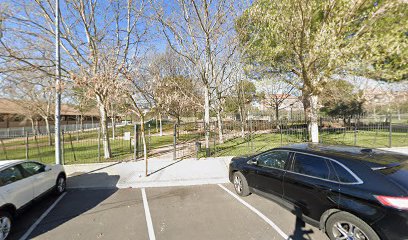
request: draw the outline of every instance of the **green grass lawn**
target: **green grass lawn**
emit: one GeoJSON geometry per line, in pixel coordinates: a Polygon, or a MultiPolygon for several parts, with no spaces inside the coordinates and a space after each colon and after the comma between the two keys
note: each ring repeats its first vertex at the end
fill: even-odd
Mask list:
{"type": "MultiPolygon", "coordinates": [[[[215,132],[211,132],[211,156],[232,156],[250,154],[263,151],[286,144],[294,143],[305,142],[305,129],[296,129],[294,130],[283,130],[281,136],[280,132],[270,133],[260,133],[254,134],[249,138],[244,139],[240,137],[228,140],[222,144],[216,143],[217,136],[215,132]]],[[[97,131],[88,131],[81,133],[65,133],[63,147],[65,164],[102,162],[105,161],[103,156],[102,141],[100,144],[100,153],[98,153],[98,135],[97,131]]],[[[112,158],[107,161],[124,160],[133,158],[133,153],[134,149],[129,140],[124,140],[123,137],[124,132],[130,132],[133,138],[133,125],[116,128],[116,139],[110,141],[112,153],[112,158]]],[[[54,152],[54,146],[48,146],[48,136],[40,136],[35,139],[34,137],[29,137],[29,159],[33,159],[41,161],[45,163],[52,163],[55,161],[54,152]]],[[[379,148],[389,146],[389,131],[366,131],[358,130],[356,137],[356,146],[379,148]]],[[[11,159],[25,159],[26,149],[25,138],[17,138],[19,139],[2,140],[0,143],[0,160],[11,159]]],[[[155,154],[155,149],[172,146],[173,142],[173,127],[169,124],[165,129],[166,135],[162,136],[158,136],[154,128],[150,128],[151,136],[148,136],[148,129],[146,138],[149,152],[149,156],[155,154]]],[[[354,145],[355,138],[354,131],[341,131],[332,132],[325,130],[320,132],[320,141],[323,143],[333,144],[354,145]]],[[[204,139],[202,132],[189,132],[181,130],[177,142],[195,141],[204,139]]],[[[408,133],[402,133],[394,132],[392,135],[392,147],[398,147],[408,146],[408,133]]],[[[204,156],[205,149],[203,147],[200,156],[204,156]]],[[[142,154],[142,145],[140,144],[140,157],[142,154]]]]}
{"type": "MultiPolygon", "coordinates": [[[[304,142],[305,140],[300,132],[289,132],[285,135],[285,131],[282,135],[278,133],[254,134],[251,140],[239,137],[225,142],[222,144],[211,145],[211,152],[212,156],[233,156],[251,154],[263,151],[283,145],[294,143],[304,142]]],[[[361,147],[382,148],[389,147],[389,133],[384,131],[383,132],[367,131],[358,131],[356,138],[356,145],[361,147]]],[[[330,144],[354,145],[354,131],[347,131],[343,132],[320,132],[320,142],[330,144]]],[[[408,146],[408,133],[393,133],[392,135],[392,147],[401,147],[408,146]]],[[[202,158],[204,155],[204,149],[200,154],[202,158]]]]}
{"type": "MultiPolygon", "coordinates": [[[[65,164],[104,162],[103,153],[102,141],[100,141],[100,152],[98,152],[98,135],[97,131],[88,131],[81,133],[64,133],[63,150],[64,160],[65,164]]],[[[110,140],[112,157],[106,161],[124,160],[133,158],[134,147],[131,145],[131,141],[122,139],[124,132],[130,132],[133,139],[133,126],[126,126],[116,128],[116,140],[110,140]]],[[[55,155],[54,146],[49,146],[48,141],[48,136],[39,136],[37,137],[30,137],[28,143],[28,155],[29,159],[37,160],[46,163],[55,163],[55,155]]],[[[16,139],[3,140],[0,143],[0,160],[13,159],[26,159],[26,138],[18,138],[16,139]]],[[[172,134],[160,136],[155,135],[155,129],[151,129],[151,137],[148,136],[148,131],[146,131],[146,138],[148,150],[153,153],[155,149],[161,148],[167,146],[171,146],[174,140],[172,134]]],[[[187,134],[184,133],[179,136],[177,141],[181,142],[186,141],[191,141],[201,136],[201,134],[195,134],[191,133],[187,134]]],[[[165,126],[163,131],[172,131],[171,127],[165,126]]],[[[142,152],[142,145],[140,142],[139,151],[142,152]]],[[[143,155],[140,152],[139,156],[143,155]]]]}

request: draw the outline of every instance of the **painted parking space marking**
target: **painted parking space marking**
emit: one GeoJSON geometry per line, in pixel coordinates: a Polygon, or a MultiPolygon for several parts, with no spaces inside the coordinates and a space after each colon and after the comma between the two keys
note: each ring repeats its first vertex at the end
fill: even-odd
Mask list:
{"type": "Polygon", "coordinates": [[[288,235],[283,232],[278,226],[262,213],[254,207],[249,204],[243,200],[238,196],[222,185],[220,184],[217,185],[221,188],[236,199],[237,200],[256,214],[267,223],[281,236],[285,239],[289,239],[288,235]]]}
{"type": "Polygon", "coordinates": [[[65,192],[60,196],[59,196],[57,200],[41,215],[27,231],[20,239],[21,240],[26,240],[35,229],[41,222],[54,208],[61,200],[66,194],[66,192],[65,192]]]}
{"type": "Polygon", "coordinates": [[[149,239],[152,240],[156,240],[153,225],[152,220],[148,203],[146,193],[145,188],[143,188],[141,189],[142,195],[143,203],[145,214],[148,231],[149,239]]]}

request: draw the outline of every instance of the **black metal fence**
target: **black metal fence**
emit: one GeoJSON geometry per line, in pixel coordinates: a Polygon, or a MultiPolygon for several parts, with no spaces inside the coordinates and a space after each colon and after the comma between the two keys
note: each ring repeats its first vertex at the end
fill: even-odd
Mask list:
{"type": "MultiPolygon", "coordinates": [[[[206,151],[205,131],[203,122],[182,123],[178,125],[168,122],[164,124],[161,132],[154,121],[145,123],[146,149],[149,157],[160,157],[176,159],[195,156],[199,157],[212,156],[232,156],[255,153],[283,145],[294,143],[307,142],[309,138],[307,124],[304,120],[287,120],[275,121],[250,119],[243,122],[228,120],[223,121],[221,133],[218,122],[211,122],[209,128],[209,142],[208,151],[206,151]]],[[[109,161],[122,161],[140,159],[144,156],[142,134],[140,130],[140,125],[127,125],[109,129],[110,143],[112,156],[108,159],[104,158],[101,132],[99,127],[85,131],[80,130],[64,131],[62,135],[62,143],[63,163],[70,164],[91,163],[109,161]]],[[[391,118],[380,119],[345,119],[321,118],[319,122],[319,141],[323,143],[361,146],[375,148],[402,147],[408,147],[408,120],[400,119],[396,121],[391,118]]],[[[0,138],[0,160],[13,159],[32,159],[47,163],[55,163],[54,140],[53,134],[33,135],[27,132],[25,136],[21,137],[0,138]]]]}
{"type": "MultiPolygon", "coordinates": [[[[290,120],[272,121],[251,119],[243,122],[233,121],[224,121],[222,125],[222,138],[217,122],[210,122],[209,143],[209,153],[205,152],[205,133],[203,123],[186,123],[179,126],[181,134],[190,141],[195,141],[202,147],[198,152],[198,157],[211,156],[233,156],[245,154],[249,154],[293,143],[307,142],[309,140],[307,124],[304,120],[290,120]]],[[[329,144],[336,144],[374,148],[404,147],[408,147],[408,120],[401,120],[393,122],[391,116],[383,119],[364,118],[348,119],[320,118],[319,125],[319,142],[329,144]]]]}

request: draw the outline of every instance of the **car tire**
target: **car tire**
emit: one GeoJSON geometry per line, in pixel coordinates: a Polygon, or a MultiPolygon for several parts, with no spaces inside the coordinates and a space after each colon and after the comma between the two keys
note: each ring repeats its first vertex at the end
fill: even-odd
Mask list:
{"type": "Polygon", "coordinates": [[[349,213],[345,212],[337,212],[329,217],[329,218],[326,222],[326,232],[328,236],[332,240],[339,239],[343,239],[342,236],[346,239],[353,237],[353,239],[360,239],[381,240],[377,234],[369,225],[359,218],[349,213]]]}
{"type": "Polygon", "coordinates": [[[240,172],[235,172],[233,175],[233,183],[235,191],[238,195],[243,197],[246,196],[250,195],[249,187],[246,179],[244,175],[240,172]]]}
{"type": "Polygon", "coordinates": [[[0,240],[3,240],[8,239],[8,238],[10,234],[13,222],[12,216],[9,212],[5,211],[0,211],[0,240]]]}
{"type": "Polygon", "coordinates": [[[56,181],[55,192],[57,195],[61,195],[62,193],[66,191],[66,177],[62,174],[60,174],[57,179],[56,181]]]}

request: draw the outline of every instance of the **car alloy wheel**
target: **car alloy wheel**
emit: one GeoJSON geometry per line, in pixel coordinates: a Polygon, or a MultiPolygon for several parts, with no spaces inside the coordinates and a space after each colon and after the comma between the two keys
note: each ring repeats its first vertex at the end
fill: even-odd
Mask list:
{"type": "Polygon", "coordinates": [[[234,187],[237,193],[241,193],[243,188],[243,185],[242,180],[239,176],[235,176],[234,181],[234,187]]]}
{"type": "Polygon", "coordinates": [[[7,238],[10,232],[11,226],[11,222],[10,218],[6,216],[2,216],[0,219],[0,240],[3,240],[7,238]]]}
{"type": "Polygon", "coordinates": [[[353,224],[348,222],[336,222],[333,226],[333,233],[336,240],[369,240],[369,239],[365,233],[359,228],[353,224]]]}
{"type": "Polygon", "coordinates": [[[57,190],[60,194],[61,193],[65,191],[66,183],[65,178],[63,177],[59,177],[57,183],[57,190]]]}

